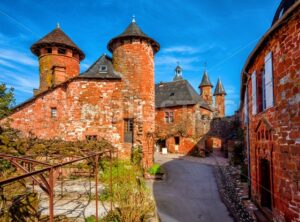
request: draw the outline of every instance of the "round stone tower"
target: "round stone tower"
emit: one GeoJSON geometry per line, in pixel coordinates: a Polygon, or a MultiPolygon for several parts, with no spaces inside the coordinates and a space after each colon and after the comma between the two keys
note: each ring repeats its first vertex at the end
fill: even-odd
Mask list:
{"type": "Polygon", "coordinates": [[[200,91],[200,95],[204,101],[210,105],[212,105],[213,100],[212,89],[213,86],[210,81],[208,74],[206,70],[205,69],[203,75],[202,80],[199,86],[200,91]]]}
{"type": "Polygon", "coordinates": [[[130,146],[141,145],[143,150],[143,161],[145,166],[151,165],[153,160],[153,153],[154,145],[153,136],[155,129],[155,94],[154,71],[154,55],[158,52],[160,47],[158,43],[144,33],[133,19],[131,24],[127,27],[123,33],[109,41],[108,46],[108,50],[112,52],[114,69],[122,75],[122,87],[124,104],[129,104],[130,108],[125,108],[124,113],[124,122],[131,118],[133,121],[133,135],[132,144],[128,141],[124,140],[124,146],[130,146]],[[133,110],[133,112],[128,111],[128,109],[133,110]],[[138,104],[135,102],[139,100],[138,104]]]}
{"type": "Polygon", "coordinates": [[[35,95],[46,90],[73,77],[79,75],[80,71],[80,62],[84,59],[85,55],[76,45],[61,29],[58,24],[54,30],[32,45],[31,49],[32,53],[39,57],[39,62],[40,85],[38,90],[35,91],[35,95]]]}
{"type": "Polygon", "coordinates": [[[215,106],[218,112],[218,117],[224,117],[225,115],[225,99],[226,93],[221,81],[219,77],[217,84],[217,85],[214,92],[215,100],[215,106]]]}

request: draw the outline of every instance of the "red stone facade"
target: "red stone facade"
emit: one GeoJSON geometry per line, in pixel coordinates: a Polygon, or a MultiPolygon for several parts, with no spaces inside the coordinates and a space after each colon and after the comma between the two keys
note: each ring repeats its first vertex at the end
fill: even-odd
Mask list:
{"type": "Polygon", "coordinates": [[[167,147],[169,152],[174,153],[187,154],[193,151],[197,142],[192,137],[195,133],[195,127],[196,121],[195,123],[196,116],[197,106],[187,106],[183,107],[179,105],[178,107],[174,107],[157,109],[155,117],[156,129],[157,138],[160,138],[158,143],[159,149],[167,147]],[[171,121],[166,121],[166,112],[173,116],[173,120],[170,118],[171,121]]]}
{"type": "Polygon", "coordinates": [[[78,56],[73,56],[72,50],[63,48],[59,48],[65,50],[65,54],[58,54],[58,47],[47,48],[42,48],[40,51],[39,62],[40,82],[40,86],[38,92],[42,92],[73,77],[78,76],[80,71],[80,67],[79,60],[78,56]],[[52,50],[48,54],[47,50],[52,50]]]}
{"type": "Polygon", "coordinates": [[[280,20],[276,22],[262,39],[248,59],[243,71],[241,96],[242,100],[241,107],[242,119],[246,134],[246,138],[248,143],[248,156],[250,159],[251,192],[253,201],[254,199],[267,215],[271,215],[275,221],[300,221],[300,5],[298,1],[284,14],[280,20]],[[268,88],[261,88],[267,78],[265,73],[272,73],[273,80],[272,82],[273,86],[271,92],[274,98],[266,98],[268,88]],[[271,64],[268,55],[271,55],[271,64]],[[268,106],[270,99],[272,103],[268,106]],[[244,75],[248,72],[248,76],[244,75]]]}
{"type": "Polygon", "coordinates": [[[159,44],[145,35],[133,21],[125,31],[125,36],[120,35],[110,41],[108,47],[112,54],[112,59],[104,54],[86,73],[79,75],[79,61],[85,57],[82,51],[58,28],[33,45],[32,50],[39,57],[40,67],[40,89],[35,92],[35,96],[30,100],[16,107],[8,118],[12,120],[11,126],[22,131],[27,136],[34,136],[44,139],[60,139],[69,141],[90,139],[88,138],[106,139],[118,148],[120,156],[130,158],[133,147],[142,147],[143,155],[143,163],[145,167],[150,167],[153,163],[155,120],[154,55],[159,49],[159,44]],[[93,66],[102,61],[107,62],[97,67],[93,66]],[[139,37],[137,31],[141,33],[139,37]]]}

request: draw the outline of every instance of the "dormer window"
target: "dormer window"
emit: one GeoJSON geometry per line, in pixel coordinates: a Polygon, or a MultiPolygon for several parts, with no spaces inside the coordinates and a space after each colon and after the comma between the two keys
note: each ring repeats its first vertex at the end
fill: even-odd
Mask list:
{"type": "Polygon", "coordinates": [[[107,72],[107,65],[101,65],[99,69],[99,72],[107,72]]]}
{"type": "Polygon", "coordinates": [[[62,54],[65,55],[66,53],[66,49],[62,48],[58,48],[58,54],[62,54]]]}

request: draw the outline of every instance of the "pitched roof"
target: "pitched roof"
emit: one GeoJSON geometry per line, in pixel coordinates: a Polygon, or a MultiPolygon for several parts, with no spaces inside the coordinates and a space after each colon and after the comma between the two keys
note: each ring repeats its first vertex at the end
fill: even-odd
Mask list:
{"type": "Polygon", "coordinates": [[[213,86],[210,81],[208,75],[207,71],[205,70],[203,75],[201,83],[200,82],[199,88],[205,86],[211,86],[212,87],[213,86]]]}
{"type": "Polygon", "coordinates": [[[69,48],[74,50],[78,52],[80,57],[80,60],[83,60],[85,56],[84,54],[76,44],[71,40],[69,36],[65,34],[61,28],[57,27],[55,29],[46,35],[31,46],[31,50],[33,54],[38,55],[39,53],[39,49],[40,47],[44,47],[48,45],[52,46],[53,45],[62,45],[69,48]]]}
{"type": "Polygon", "coordinates": [[[121,79],[121,75],[118,73],[113,69],[112,60],[110,57],[104,54],[96,61],[96,62],[89,67],[86,71],[82,73],[79,77],[86,78],[90,78],[109,79],[121,79]]]}
{"type": "Polygon", "coordinates": [[[160,46],[158,42],[146,35],[140,28],[134,20],[133,20],[130,25],[126,28],[124,32],[114,38],[112,38],[109,42],[107,47],[110,52],[114,51],[113,50],[113,44],[116,40],[125,39],[129,38],[136,37],[148,40],[152,46],[155,52],[155,53],[159,51],[160,46]]]}
{"type": "Polygon", "coordinates": [[[219,78],[214,92],[214,96],[217,95],[226,95],[225,89],[224,88],[220,79],[219,78]]]}
{"type": "Polygon", "coordinates": [[[198,103],[199,103],[201,107],[211,110],[211,108],[208,104],[204,102],[195,90],[190,84],[187,80],[180,80],[176,81],[163,83],[159,83],[155,85],[155,102],[156,108],[162,108],[178,106],[190,105],[194,105],[198,103]]]}

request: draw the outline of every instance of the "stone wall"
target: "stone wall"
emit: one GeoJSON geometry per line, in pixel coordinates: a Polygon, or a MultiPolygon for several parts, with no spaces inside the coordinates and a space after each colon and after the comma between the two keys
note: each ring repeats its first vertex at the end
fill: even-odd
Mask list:
{"type": "Polygon", "coordinates": [[[261,160],[269,160],[271,173],[272,210],[275,221],[300,221],[300,118],[300,46],[300,10],[299,7],[292,18],[278,29],[276,32],[269,36],[267,43],[261,48],[246,72],[251,74],[255,70],[259,72],[264,65],[264,58],[271,50],[273,54],[273,77],[274,99],[274,106],[255,115],[252,115],[252,96],[251,79],[248,84],[249,114],[251,171],[252,183],[252,192],[253,198],[260,206],[262,199],[262,190],[261,185],[262,181],[260,168],[261,160]]]}
{"type": "Polygon", "coordinates": [[[120,95],[120,81],[90,80],[82,80],[80,79],[61,85],[38,96],[36,98],[16,109],[13,114],[9,117],[12,121],[11,126],[22,131],[27,136],[35,136],[42,139],[60,139],[69,141],[80,140],[85,140],[87,136],[95,136],[99,139],[103,138],[109,141],[120,149],[121,154],[127,151],[123,149],[123,138],[122,134],[123,126],[123,122],[122,101],[120,95]],[[57,117],[51,117],[51,108],[56,108],[57,117]]]}
{"type": "Polygon", "coordinates": [[[143,160],[145,166],[152,165],[153,161],[154,145],[155,119],[155,97],[154,74],[154,51],[148,41],[134,38],[130,40],[120,40],[113,44],[113,63],[114,69],[122,74],[122,89],[121,91],[124,102],[129,105],[124,107],[124,118],[131,118],[135,117],[134,132],[134,145],[140,145],[143,149],[144,158],[143,160]],[[140,113],[139,117],[136,113],[140,113]],[[133,109],[133,112],[129,111],[133,109]]]}

